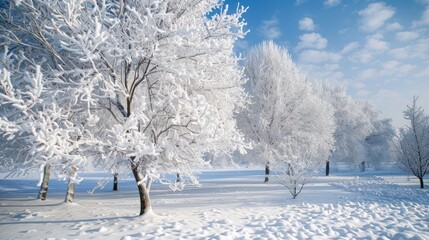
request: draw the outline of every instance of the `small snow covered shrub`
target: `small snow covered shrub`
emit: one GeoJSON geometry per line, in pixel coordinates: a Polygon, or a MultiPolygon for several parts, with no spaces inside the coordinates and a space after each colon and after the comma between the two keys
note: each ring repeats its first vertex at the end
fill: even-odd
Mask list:
{"type": "Polygon", "coordinates": [[[293,199],[295,199],[300,193],[306,184],[318,173],[317,169],[319,169],[323,163],[323,162],[318,159],[312,158],[310,154],[306,150],[301,148],[299,142],[295,140],[289,140],[286,144],[287,152],[282,154],[283,155],[277,154],[278,158],[284,157],[278,161],[274,161],[277,163],[273,166],[274,176],[275,180],[277,181],[288,189],[293,199]]]}

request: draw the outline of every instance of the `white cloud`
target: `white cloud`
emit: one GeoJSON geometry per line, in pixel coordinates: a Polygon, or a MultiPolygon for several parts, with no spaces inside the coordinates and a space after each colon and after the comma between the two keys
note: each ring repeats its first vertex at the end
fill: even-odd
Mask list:
{"type": "Polygon", "coordinates": [[[343,54],[346,53],[350,52],[359,47],[359,43],[357,42],[352,42],[348,44],[342,49],[341,53],[342,52],[343,54]]]}
{"type": "Polygon", "coordinates": [[[373,54],[367,50],[361,50],[363,51],[359,51],[353,54],[351,57],[352,60],[357,61],[361,63],[369,63],[373,58],[373,54]]]}
{"type": "Polygon", "coordinates": [[[303,71],[308,73],[308,76],[310,80],[319,82],[322,81],[330,85],[338,85],[341,81],[343,84],[344,77],[344,73],[340,71],[340,68],[338,64],[334,63],[326,63],[328,64],[318,63],[313,64],[311,63],[305,63],[299,62],[299,66],[303,71]]]}
{"type": "Polygon", "coordinates": [[[404,47],[399,47],[401,48],[396,48],[389,51],[389,53],[393,58],[398,59],[403,59],[407,58],[408,54],[408,52],[406,48],[404,47]]]}
{"type": "Polygon", "coordinates": [[[381,40],[377,38],[376,38],[371,37],[367,39],[366,48],[370,50],[381,51],[387,50],[389,47],[388,43],[385,41],[381,40]]]}
{"type": "Polygon", "coordinates": [[[386,21],[393,17],[395,13],[395,12],[394,8],[384,5],[386,4],[382,2],[378,2],[376,3],[372,3],[368,5],[368,7],[363,10],[359,11],[359,15],[361,16],[361,24],[360,28],[365,31],[372,32],[377,30],[383,26],[385,25],[386,21]]]}
{"type": "Polygon", "coordinates": [[[326,64],[323,66],[323,70],[324,69],[328,71],[332,71],[332,72],[336,70],[339,70],[340,68],[341,67],[337,64],[326,64]]]}
{"type": "Polygon", "coordinates": [[[310,18],[306,17],[300,20],[299,21],[299,29],[301,30],[312,31],[314,30],[316,26],[314,25],[314,21],[310,18]]]}
{"type": "Polygon", "coordinates": [[[358,97],[366,97],[372,93],[366,90],[360,90],[358,91],[354,94],[358,97]]]}
{"type": "Polygon", "coordinates": [[[382,89],[380,90],[379,90],[375,96],[377,98],[394,98],[402,96],[398,93],[398,92],[387,89],[382,89]]]}
{"type": "Polygon", "coordinates": [[[344,78],[344,74],[343,73],[339,71],[334,71],[336,72],[332,72],[329,76],[330,79],[333,79],[338,80],[344,78]]]}
{"type": "Polygon", "coordinates": [[[415,66],[410,64],[405,64],[395,60],[391,60],[381,64],[381,68],[378,73],[378,77],[382,80],[383,78],[385,83],[389,82],[393,82],[402,81],[403,77],[405,74],[409,74],[414,68],[415,70],[415,66]]]}
{"type": "Polygon", "coordinates": [[[306,2],[308,0],[296,0],[295,3],[296,5],[300,5],[306,2]]]}
{"type": "Polygon", "coordinates": [[[339,30],[338,29],[338,33],[344,35],[342,34],[346,34],[350,32],[350,29],[348,28],[343,28],[339,30]]]}
{"type": "Polygon", "coordinates": [[[420,34],[416,32],[404,31],[402,32],[400,32],[396,33],[396,39],[402,42],[412,41],[413,40],[417,39],[420,35],[420,34]]]}
{"type": "Polygon", "coordinates": [[[411,45],[409,45],[407,46],[411,49],[410,52],[411,53],[410,56],[411,58],[420,59],[424,59],[428,60],[429,58],[429,38],[422,38],[420,39],[419,39],[411,45]]]}
{"type": "Polygon", "coordinates": [[[297,49],[311,48],[314,49],[322,49],[326,48],[328,42],[327,39],[323,38],[320,34],[316,33],[306,33],[308,34],[304,34],[299,37],[300,41],[298,44],[297,49]]]}
{"type": "Polygon", "coordinates": [[[418,0],[416,1],[422,4],[429,4],[429,0],[418,0]]]}
{"type": "Polygon", "coordinates": [[[402,25],[397,22],[392,23],[386,25],[386,30],[391,31],[396,31],[401,30],[403,29],[402,25]]]}
{"type": "Polygon", "coordinates": [[[339,54],[325,51],[311,50],[306,50],[302,52],[301,52],[299,56],[299,58],[300,62],[309,63],[313,63],[332,62],[338,62],[343,57],[339,54]]]}
{"type": "Polygon", "coordinates": [[[279,26],[278,28],[279,22],[278,20],[274,15],[272,19],[262,21],[262,23],[260,27],[260,31],[266,39],[275,39],[280,37],[282,33],[281,32],[279,26]]]}
{"type": "Polygon", "coordinates": [[[418,21],[414,21],[413,23],[413,27],[418,27],[425,26],[429,25],[429,6],[428,6],[423,13],[421,17],[418,21]]]}
{"type": "Polygon", "coordinates": [[[341,2],[341,0],[325,0],[324,3],[325,6],[332,7],[339,5],[341,2]]]}
{"type": "Polygon", "coordinates": [[[386,62],[383,64],[383,68],[386,70],[393,70],[398,67],[399,63],[400,62],[393,60],[389,60],[391,61],[386,62]]]}
{"type": "Polygon", "coordinates": [[[373,69],[367,69],[359,73],[358,78],[359,80],[363,80],[373,78],[377,75],[377,71],[373,69]]]}
{"type": "Polygon", "coordinates": [[[411,44],[406,45],[402,47],[393,49],[389,51],[389,53],[393,58],[398,59],[408,59],[417,60],[415,59],[422,60],[429,60],[429,38],[420,38],[415,41],[411,44]]]}
{"type": "Polygon", "coordinates": [[[366,88],[366,84],[365,84],[361,82],[354,82],[352,85],[354,88],[360,90],[366,88]]]}
{"type": "MultiPolygon", "coordinates": [[[[404,65],[399,67],[399,72],[403,74],[408,73],[414,69],[415,69],[415,66],[410,64],[406,64],[404,65]]],[[[429,74],[428,75],[429,77],[429,74]]]]}
{"type": "Polygon", "coordinates": [[[416,74],[417,77],[424,78],[428,78],[429,76],[429,67],[427,67],[425,68],[416,74]]]}

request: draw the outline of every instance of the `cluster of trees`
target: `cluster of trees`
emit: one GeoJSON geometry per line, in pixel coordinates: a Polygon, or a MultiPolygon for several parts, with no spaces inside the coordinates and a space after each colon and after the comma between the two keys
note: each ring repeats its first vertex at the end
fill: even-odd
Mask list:
{"type": "MultiPolygon", "coordinates": [[[[395,132],[389,119],[379,119],[379,113],[368,103],[352,99],[342,87],[333,88],[312,82],[296,67],[286,49],[267,41],[249,50],[243,68],[233,50],[235,41],[245,36],[243,14],[247,10],[240,6],[233,12],[220,0],[147,0],[143,1],[83,0],[72,1],[40,0],[23,0],[0,3],[0,39],[2,50],[0,54],[0,142],[2,149],[0,156],[3,171],[16,172],[37,168],[41,170],[40,199],[45,199],[51,172],[69,181],[66,202],[74,202],[74,184],[81,180],[77,174],[90,164],[101,166],[112,173],[116,185],[118,175],[132,172],[140,194],[140,216],[151,211],[150,194],[151,182],[161,179],[174,189],[183,187],[184,183],[197,183],[195,171],[208,164],[206,157],[232,153],[237,150],[244,154],[252,145],[261,160],[277,172],[277,180],[288,188],[294,199],[308,181],[325,162],[328,176],[330,161],[344,161],[353,167],[365,161],[380,169],[384,161],[391,159],[389,148],[395,132]],[[178,175],[176,179],[165,181],[163,173],[178,175]]],[[[413,129],[419,120],[402,132],[401,149],[409,145],[413,129]]],[[[410,153],[403,151],[402,160],[410,153]]],[[[415,142],[421,142],[414,133],[415,142]]]]}
{"type": "Polygon", "coordinates": [[[248,134],[249,138],[254,140],[255,149],[268,164],[281,175],[281,183],[287,187],[294,198],[299,194],[312,172],[317,169],[321,159],[327,159],[330,151],[334,146],[333,134],[335,130],[332,107],[327,101],[323,99],[318,89],[314,87],[296,67],[286,49],[271,42],[265,42],[250,50],[246,60],[245,70],[249,80],[249,92],[253,96],[252,101],[247,111],[243,113],[246,123],[243,127],[248,134]]]}
{"type": "Polygon", "coordinates": [[[379,171],[388,163],[397,162],[401,168],[417,177],[420,181],[420,187],[424,188],[423,178],[429,168],[429,118],[417,104],[417,97],[414,97],[413,102],[404,112],[405,119],[409,120],[410,124],[400,130],[398,137],[390,119],[382,119],[379,112],[370,103],[354,99],[346,93],[346,87],[331,87],[309,81],[305,75],[295,66],[287,50],[271,42],[265,42],[250,50],[246,58],[245,71],[249,81],[247,88],[252,98],[252,102],[246,110],[239,116],[242,128],[253,145],[258,158],[266,163],[266,182],[271,168],[276,169],[276,179],[288,188],[293,198],[297,196],[309,180],[325,162],[326,176],[330,173],[330,162],[343,162],[351,168],[360,167],[363,172],[366,166],[370,166],[379,171]],[[397,158],[393,157],[396,152],[397,158]]]}
{"type": "Polygon", "coordinates": [[[288,188],[295,199],[305,184],[326,161],[326,175],[329,175],[329,164],[332,160],[345,162],[351,167],[355,167],[363,162],[371,163],[376,168],[380,168],[384,162],[391,160],[392,152],[385,149],[390,149],[395,132],[389,119],[379,119],[379,113],[371,104],[351,98],[344,87],[330,87],[312,82],[295,66],[287,50],[271,42],[265,42],[250,50],[246,58],[245,70],[249,80],[248,88],[253,101],[242,115],[243,128],[249,138],[253,143],[260,159],[267,162],[267,173],[269,167],[276,169],[277,179],[288,188]]]}
{"type": "Polygon", "coordinates": [[[393,161],[393,154],[392,141],[395,136],[395,130],[391,123],[391,119],[381,119],[380,114],[370,103],[357,100],[347,95],[345,87],[338,87],[334,88],[324,87],[326,91],[325,96],[332,105],[334,109],[334,116],[336,129],[334,134],[335,142],[335,147],[332,151],[331,157],[326,163],[326,175],[329,175],[329,164],[332,160],[334,163],[343,162],[350,168],[354,168],[359,165],[364,172],[366,165],[373,166],[376,170],[380,170],[386,162],[393,161]]]}
{"type": "Polygon", "coordinates": [[[196,183],[195,170],[205,165],[204,153],[229,153],[236,150],[244,151],[247,146],[242,135],[237,129],[234,115],[246,104],[247,96],[242,85],[245,81],[242,68],[238,64],[239,58],[234,55],[233,49],[235,40],[244,37],[242,14],[247,10],[239,6],[234,13],[220,0],[154,0],[140,1],[88,0],[66,1],[25,0],[2,2],[0,12],[0,39],[2,50],[0,57],[0,124],[2,151],[2,164],[11,170],[26,170],[40,167],[69,179],[66,201],[74,202],[74,183],[79,181],[78,172],[88,165],[97,163],[111,170],[118,170],[117,164],[128,163],[135,178],[140,195],[141,215],[151,210],[149,190],[151,182],[160,178],[162,172],[180,173],[181,178],[196,183]]]}

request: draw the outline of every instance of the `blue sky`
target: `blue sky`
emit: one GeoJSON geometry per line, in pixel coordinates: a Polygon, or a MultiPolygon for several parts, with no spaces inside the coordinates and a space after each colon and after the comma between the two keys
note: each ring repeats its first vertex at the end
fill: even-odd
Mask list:
{"type": "Polygon", "coordinates": [[[419,96],[419,103],[429,114],[429,0],[392,0],[388,1],[350,0],[227,0],[232,9],[238,2],[250,8],[244,16],[248,24],[247,27],[250,31],[246,38],[238,43],[237,48],[244,53],[253,46],[265,40],[273,40],[278,44],[287,47],[295,63],[308,73],[309,77],[315,81],[321,80],[336,84],[346,84],[350,93],[353,97],[371,101],[382,112],[382,116],[392,118],[395,125],[399,127],[405,124],[401,113],[411,101],[414,95],[419,96]]]}

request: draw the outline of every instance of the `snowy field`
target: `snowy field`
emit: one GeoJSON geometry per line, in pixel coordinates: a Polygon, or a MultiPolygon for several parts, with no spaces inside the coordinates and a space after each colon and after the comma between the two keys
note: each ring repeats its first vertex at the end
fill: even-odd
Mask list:
{"type": "Polygon", "coordinates": [[[0,179],[0,239],[429,239],[429,191],[419,189],[418,180],[397,172],[369,172],[362,174],[357,172],[337,173],[328,177],[323,176],[317,177],[307,185],[297,199],[293,200],[286,189],[274,181],[263,183],[263,169],[237,169],[233,170],[212,170],[202,171],[200,175],[201,187],[188,187],[182,191],[172,192],[166,185],[154,184],[151,191],[154,214],[142,217],[137,216],[139,209],[138,194],[135,183],[131,178],[119,180],[119,192],[113,192],[110,185],[92,194],[87,193],[104,175],[99,173],[85,174],[85,180],[76,187],[76,204],[63,204],[67,184],[54,179],[50,182],[48,200],[42,202],[36,199],[38,190],[36,179],[24,178],[9,180],[0,179]]]}

